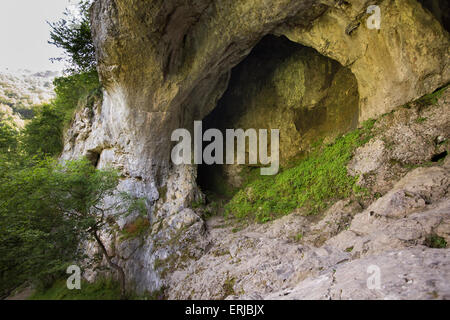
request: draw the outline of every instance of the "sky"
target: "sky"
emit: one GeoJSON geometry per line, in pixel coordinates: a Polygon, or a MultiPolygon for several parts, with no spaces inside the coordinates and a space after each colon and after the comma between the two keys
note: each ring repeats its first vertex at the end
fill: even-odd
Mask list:
{"type": "Polygon", "coordinates": [[[54,46],[47,43],[50,38],[50,28],[46,21],[55,22],[62,18],[65,8],[79,1],[74,0],[0,0],[0,68],[12,70],[23,69],[28,69],[34,71],[61,71],[64,67],[64,63],[52,63],[49,59],[55,57],[61,57],[62,51],[54,46]]]}

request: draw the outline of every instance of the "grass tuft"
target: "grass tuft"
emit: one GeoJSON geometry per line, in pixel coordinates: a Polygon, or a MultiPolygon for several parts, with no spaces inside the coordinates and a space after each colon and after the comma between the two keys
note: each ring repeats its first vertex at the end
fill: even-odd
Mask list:
{"type": "Polygon", "coordinates": [[[73,290],[69,290],[66,285],[66,281],[62,280],[56,281],[50,288],[37,290],[28,300],[120,300],[120,287],[117,281],[107,279],[103,279],[92,283],[86,281],[82,281],[80,290],[75,289],[73,290]]]}
{"type": "Polygon", "coordinates": [[[424,243],[427,247],[434,248],[445,248],[447,247],[447,243],[445,239],[442,237],[435,234],[431,234],[425,239],[425,243],[424,243]]]}
{"type": "Polygon", "coordinates": [[[150,223],[148,219],[144,217],[138,217],[136,220],[131,223],[128,224],[123,228],[122,233],[120,240],[123,241],[133,239],[141,236],[145,234],[150,228],[150,223]]]}
{"type": "Polygon", "coordinates": [[[294,167],[285,169],[276,176],[258,176],[248,183],[244,188],[237,192],[225,207],[225,214],[227,218],[234,218],[238,220],[255,220],[261,223],[267,222],[290,213],[295,209],[303,207],[308,214],[316,214],[324,210],[334,201],[348,197],[354,194],[361,194],[363,190],[356,185],[357,177],[348,176],[346,165],[351,158],[354,150],[368,141],[371,137],[370,133],[376,120],[369,120],[363,124],[362,128],[358,129],[340,137],[332,144],[318,146],[305,158],[297,163],[294,167]]]}

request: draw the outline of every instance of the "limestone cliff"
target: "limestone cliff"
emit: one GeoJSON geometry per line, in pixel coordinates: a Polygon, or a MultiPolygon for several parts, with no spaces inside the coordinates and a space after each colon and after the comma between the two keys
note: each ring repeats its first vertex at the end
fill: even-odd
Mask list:
{"type": "MultiPolygon", "coordinates": [[[[401,250],[407,245],[384,246],[389,240],[375,230],[360,230],[365,224],[359,221],[373,210],[366,208],[359,219],[356,213],[364,209],[338,204],[334,214],[354,221],[342,242],[335,240],[341,228],[328,235],[332,250],[322,247],[305,251],[314,267],[298,264],[300,256],[286,255],[285,270],[268,269],[264,274],[265,261],[254,260],[251,272],[245,267],[234,275],[227,269],[212,269],[216,262],[201,264],[212,257],[210,231],[200,211],[191,206],[205,197],[197,186],[197,168],[193,166],[175,166],[170,162],[171,134],[176,127],[192,129],[193,121],[212,116],[231,105],[241,110],[217,126],[279,126],[284,131],[281,148],[286,160],[302,152],[316,136],[332,139],[370,118],[381,116],[448,83],[450,79],[449,35],[437,18],[416,0],[335,0],[161,0],[153,1],[131,0],[96,0],[91,10],[93,35],[104,96],[102,104],[78,113],[66,135],[63,160],[87,155],[99,169],[111,165],[121,170],[122,178],[119,188],[147,199],[149,231],[142,236],[122,241],[111,236],[119,263],[124,266],[131,286],[140,292],[157,290],[166,285],[168,297],[224,298],[229,295],[253,294],[274,297],[283,289],[282,278],[293,287],[300,287],[286,294],[297,298],[310,297],[338,296],[326,286],[311,295],[303,295],[318,276],[334,283],[343,269],[350,273],[356,266],[350,262],[334,273],[319,275],[317,270],[331,270],[338,262],[369,256],[368,260],[355,263],[370,263],[370,254],[382,253],[380,259],[393,266],[398,259],[398,253],[384,253],[389,250],[401,250]],[[367,28],[367,7],[374,4],[381,9],[381,26],[379,30],[367,28]],[[363,247],[366,237],[375,237],[383,250],[363,247]],[[234,291],[213,291],[215,283],[231,283],[234,291]],[[347,244],[355,249],[351,253],[344,251],[347,244]],[[273,281],[276,285],[249,284],[273,281]],[[196,270],[196,265],[201,270],[208,267],[211,274],[196,270]],[[161,261],[171,268],[160,268],[161,261]],[[207,287],[196,287],[195,282],[207,287]]],[[[409,207],[433,210],[440,218],[425,228],[445,228],[440,234],[448,236],[448,181],[448,165],[434,171],[440,178],[437,189],[446,191],[427,204],[427,196],[418,191],[417,207],[404,195],[412,178],[397,182],[407,172],[389,178],[390,167],[372,179],[390,182],[378,185],[386,195],[376,201],[378,207],[389,201],[396,210],[400,202],[409,207]]],[[[374,149],[360,155],[365,162],[353,165],[349,172],[363,172],[373,165],[378,170],[392,158],[382,158],[389,151],[377,139],[374,149]],[[365,161],[376,154],[384,161],[375,164],[365,161]]],[[[276,243],[283,241],[275,234],[256,246],[272,255],[303,249],[276,243]]],[[[435,253],[426,249],[409,248],[406,254],[418,259],[416,250],[425,250],[421,262],[435,255],[448,274],[448,250],[435,253]]],[[[405,136],[414,137],[428,131],[427,127],[415,135],[389,123],[385,130],[395,130],[387,137],[397,143],[412,143],[405,136]]],[[[436,116],[444,124],[433,129],[433,138],[449,139],[448,118],[436,116]]],[[[417,147],[406,156],[428,161],[429,154],[417,147]]],[[[448,96],[440,101],[441,115],[448,116],[448,96]]],[[[122,229],[135,222],[136,215],[118,222],[122,229]]],[[[426,213],[419,214],[403,223],[417,223],[426,213]]],[[[405,241],[423,242],[425,233],[405,241]]],[[[357,291],[350,292],[340,298],[358,298],[357,291]]],[[[436,286],[438,293],[448,297],[447,289],[436,286]]],[[[426,262],[416,266],[424,274],[426,262]]],[[[414,296],[424,297],[425,287],[414,296]]],[[[433,173],[411,172],[425,177],[433,173]]],[[[372,181],[370,187],[377,191],[377,182],[372,181]]],[[[375,297],[389,297],[389,287],[386,294],[375,297]]],[[[309,229],[315,226],[305,222],[309,229]]],[[[245,235],[251,242],[254,237],[245,235]]],[[[238,253],[231,253],[234,260],[238,253]]],[[[391,211],[384,209],[381,215],[391,211]]]]}

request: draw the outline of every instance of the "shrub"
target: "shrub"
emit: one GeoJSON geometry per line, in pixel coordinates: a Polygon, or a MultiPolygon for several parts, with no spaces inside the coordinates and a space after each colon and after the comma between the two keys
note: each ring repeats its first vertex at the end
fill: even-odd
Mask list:
{"type": "Polygon", "coordinates": [[[19,138],[19,134],[18,130],[14,126],[4,119],[2,114],[0,114],[0,156],[7,156],[16,153],[19,145],[18,138],[19,138]]]}
{"type": "Polygon", "coordinates": [[[53,105],[44,105],[35,109],[36,115],[25,127],[23,134],[23,146],[26,153],[30,155],[56,156],[61,152],[63,147],[62,128],[64,115],[53,105]]]}
{"type": "Polygon", "coordinates": [[[54,81],[56,97],[54,104],[57,109],[64,114],[64,122],[67,123],[71,121],[74,112],[80,104],[84,106],[92,107],[96,99],[101,99],[102,95],[101,88],[97,72],[94,70],[86,72],[57,78],[54,81]]]}
{"type": "Polygon", "coordinates": [[[148,219],[140,216],[134,221],[128,224],[123,228],[122,233],[122,237],[120,238],[122,241],[132,239],[139,237],[143,235],[148,231],[150,227],[150,223],[148,219]]]}
{"type": "Polygon", "coordinates": [[[426,237],[425,242],[424,244],[428,247],[433,248],[445,248],[447,247],[447,243],[444,238],[435,234],[430,234],[430,235],[426,237]]]}

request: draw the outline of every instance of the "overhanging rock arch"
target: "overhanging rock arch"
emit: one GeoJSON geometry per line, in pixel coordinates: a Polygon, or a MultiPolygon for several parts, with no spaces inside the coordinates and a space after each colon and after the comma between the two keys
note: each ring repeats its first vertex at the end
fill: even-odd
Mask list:
{"type": "Polygon", "coordinates": [[[450,57],[448,48],[449,36],[440,23],[415,0],[397,0],[395,1],[377,1],[381,11],[381,26],[380,30],[368,29],[366,25],[369,14],[365,11],[370,1],[352,1],[340,8],[332,8],[312,23],[312,27],[307,30],[298,27],[290,28],[283,27],[278,31],[285,35],[291,40],[314,48],[322,54],[338,61],[343,65],[349,67],[355,75],[358,81],[361,103],[360,122],[389,111],[396,106],[400,105],[419,97],[435,89],[437,83],[444,84],[449,81],[450,57]],[[355,27],[350,34],[345,32],[351,24],[355,27]]]}
{"type": "MultiPolygon", "coordinates": [[[[227,90],[218,102],[217,107],[203,119],[203,132],[210,128],[219,129],[224,137],[226,129],[252,129],[258,133],[260,129],[280,129],[280,164],[285,167],[307,152],[312,144],[320,140],[331,141],[337,136],[357,127],[359,115],[359,98],[356,79],[349,69],[344,67],[337,62],[321,55],[315,50],[290,41],[284,36],[267,35],[253,48],[251,53],[238,65],[233,69],[227,90]]],[[[222,163],[212,166],[204,164],[199,166],[197,181],[203,191],[215,191],[219,193],[241,186],[243,177],[239,174],[246,166],[225,164],[222,158],[222,163]]],[[[246,144],[247,164],[248,165],[250,145],[246,144]]],[[[258,168],[258,163],[252,165],[258,168]]],[[[209,144],[204,142],[204,147],[209,144]]]]}
{"type": "Polygon", "coordinates": [[[172,242],[180,230],[184,230],[183,235],[195,237],[201,233],[202,221],[187,209],[199,196],[195,181],[196,173],[192,166],[173,166],[170,161],[170,135],[175,128],[191,128],[193,120],[204,118],[214,108],[227,87],[231,69],[244,59],[255,45],[267,34],[283,35],[292,41],[314,49],[351,70],[357,79],[360,103],[359,121],[379,115],[437,88],[450,81],[449,62],[449,36],[436,19],[415,0],[278,0],[274,1],[260,0],[164,0],[152,1],[130,0],[96,0],[91,11],[93,35],[98,63],[98,70],[105,90],[103,104],[96,107],[88,127],[78,130],[76,120],[68,134],[63,155],[65,159],[76,158],[94,151],[98,154],[98,167],[111,164],[120,169],[123,177],[119,188],[146,198],[152,229],[144,243],[135,247],[131,244],[120,244],[118,250],[129,277],[141,291],[156,289],[162,285],[161,272],[154,267],[154,262],[182,249],[184,241],[172,242]],[[382,13],[381,30],[368,30],[365,25],[367,7],[373,4],[379,5],[382,13]],[[77,131],[83,130],[83,135],[69,136],[77,131]]]}

